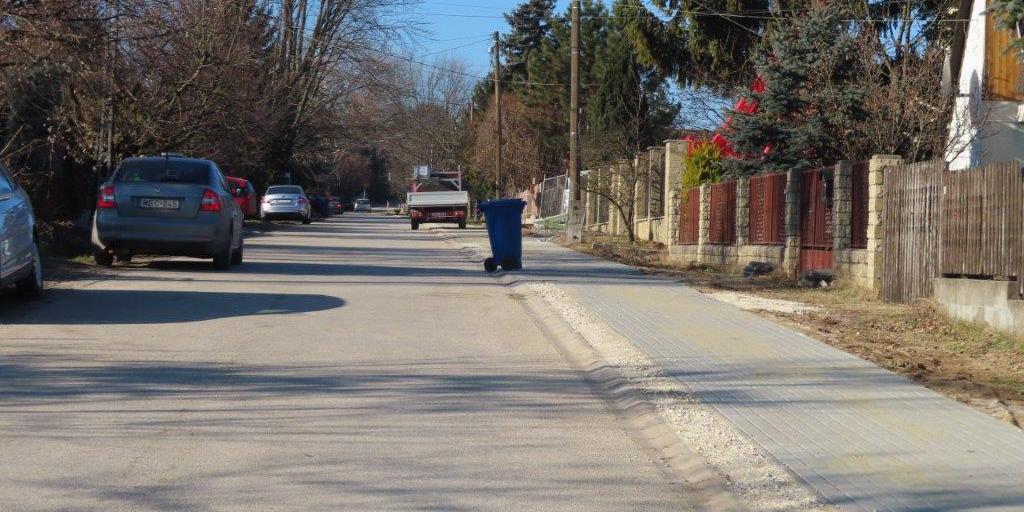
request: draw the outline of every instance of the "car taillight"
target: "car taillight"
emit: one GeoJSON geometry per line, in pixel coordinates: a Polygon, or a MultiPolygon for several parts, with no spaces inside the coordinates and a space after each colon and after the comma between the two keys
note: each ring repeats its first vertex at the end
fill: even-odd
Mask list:
{"type": "Polygon", "coordinates": [[[304,198],[299,198],[297,201],[300,205],[308,203],[308,201],[307,199],[303,197],[304,198]]]}
{"type": "Polygon", "coordinates": [[[105,184],[100,189],[97,198],[97,209],[112,209],[116,208],[116,203],[113,184],[105,184]]]}
{"type": "Polygon", "coordinates": [[[200,207],[200,211],[207,212],[219,212],[221,209],[220,197],[210,188],[206,188],[203,192],[200,207]]]}

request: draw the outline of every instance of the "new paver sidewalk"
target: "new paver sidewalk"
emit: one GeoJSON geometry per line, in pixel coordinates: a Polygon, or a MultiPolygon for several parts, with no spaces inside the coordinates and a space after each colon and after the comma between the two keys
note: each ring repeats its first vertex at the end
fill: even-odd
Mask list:
{"type": "MultiPolygon", "coordinates": [[[[1024,435],[1021,431],[858,358],[755,315],[706,297],[697,291],[670,280],[645,276],[623,265],[608,262],[535,239],[525,239],[526,270],[515,274],[516,279],[548,281],[559,285],[659,363],[671,375],[686,383],[704,403],[710,404],[732,424],[830,502],[848,510],[1024,510],[1024,435]]],[[[465,232],[452,235],[486,247],[479,235],[465,232]]]]}

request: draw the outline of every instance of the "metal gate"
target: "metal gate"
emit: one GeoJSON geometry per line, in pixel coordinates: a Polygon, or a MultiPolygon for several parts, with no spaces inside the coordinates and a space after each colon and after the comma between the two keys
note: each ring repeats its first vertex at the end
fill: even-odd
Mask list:
{"type": "Polygon", "coordinates": [[[833,250],[834,244],[832,211],[834,180],[834,166],[804,171],[802,178],[801,213],[801,244],[799,260],[799,268],[801,272],[809,270],[831,269],[833,265],[833,250]]]}

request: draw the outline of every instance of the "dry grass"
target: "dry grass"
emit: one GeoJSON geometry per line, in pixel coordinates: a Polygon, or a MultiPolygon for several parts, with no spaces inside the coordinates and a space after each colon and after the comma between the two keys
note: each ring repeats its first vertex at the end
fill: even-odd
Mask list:
{"type": "Polygon", "coordinates": [[[1020,426],[1024,421],[1024,340],[982,326],[951,320],[931,302],[921,301],[911,304],[885,304],[866,290],[841,284],[827,289],[798,287],[794,280],[771,277],[746,278],[735,272],[704,266],[685,266],[669,261],[663,248],[648,244],[630,244],[625,240],[609,237],[598,237],[576,246],[578,250],[635,266],[648,273],[670,275],[691,286],[709,290],[732,290],[763,297],[796,301],[817,307],[815,311],[796,314],[761,312],[766,316],[799,329],[828,344],[857,355],[942,393],[1020,426]]]}

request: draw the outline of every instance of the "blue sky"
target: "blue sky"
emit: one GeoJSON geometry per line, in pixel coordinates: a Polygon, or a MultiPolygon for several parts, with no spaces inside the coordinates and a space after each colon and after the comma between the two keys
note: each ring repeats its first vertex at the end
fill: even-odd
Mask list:
{"type": "MultiPolygon", "coordinates": [[[[422,29],[429,32],[418,40],[421,46],[415,53],[427,62],[444,55],[455,56],[467,62],[475,74],[484,75],[490,68],[490,51],[494,31],[507,32],[508,26],[502,17],[504,13],[513,10],[520,2],[513,0],[424,0],[416,10],[415,20],[423,23],[422,29]]],[[[558,1],[558,11],[564,10],[567,4],[566,0],[558,1]]]]}
{"type": "MultiPolygon", "coordinates": [[[[469,65],[471,74],[481,77],[489,72],[492,57],[490,51],[493,44],[493,33],[496,29],[505,35],[509,28],[502,15],[514,9],[522,0],[423,0],[412,16],[426,33],[417,39],[418,46],[414,52],[419,61],[429,63],[445,55],[459,58],[469,65]]],[[[691,111],[684,108],[679,122],[686,127],[699,128],[715,128],[721,121],[718,112],[730,102],[708,94],[699,95],[693,94],[693,98],[700,96],[704,100],[696,105],[714,104],[717,108],[707,111],[699,109],[691,111]]],[[[690,103],[689,96],[680,95],[679,88],[670,83],[670,89],[685,106],[690,103]]],[[[568,7],[568,0],[557,0],[556,13],[564,13],[568,7]]]]}

